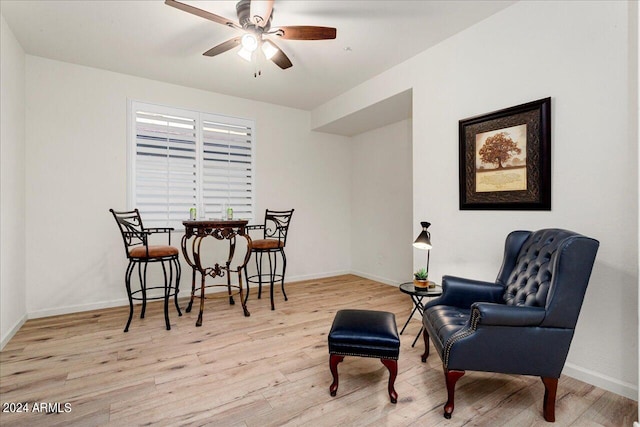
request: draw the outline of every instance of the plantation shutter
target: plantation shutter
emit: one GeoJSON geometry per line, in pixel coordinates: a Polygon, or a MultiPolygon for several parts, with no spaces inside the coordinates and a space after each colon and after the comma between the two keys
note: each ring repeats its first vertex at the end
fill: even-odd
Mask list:
{"type": "Polygon", "coordinates": [[[234,218],[253,219],[253,121],[132,102],[131,118],[134,123],[130,140],[130,158],[129,183],[131,208],[139,208],[145,227],[171,227],[182,229],[182,221],[189,218],[189,208],[196,207],[199,218],[221,218],[223,208],[230,207],[234,210],[234,218]]]}
{"type": "Polygon", "coordinates": [[[232,124],[228,118],[209,115],[203,116],[202,125],[203,153],[202,158],[202,176],[203,202],[207,215],[211,212],[214,217],[219,216],[225,207],[232,207],[234,218],[253,218],[253,199],[252,184],[253,180],[252,151],[253,126],[250,121],[235,119],[232,124]]]}

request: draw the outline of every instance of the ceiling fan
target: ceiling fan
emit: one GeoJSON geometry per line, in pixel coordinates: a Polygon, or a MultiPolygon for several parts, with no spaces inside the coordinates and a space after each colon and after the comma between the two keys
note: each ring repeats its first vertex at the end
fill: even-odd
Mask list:
{"type": "Polygon", "coordinates": [[[282,69],[290,68],[292,63],[285,53],[273,42],[273,38],[279,38],[287,40],[323,40],[336,38],[336,29],[329,27],[307,26],[284,26],[271,28],[271,22],[273,15],[273,6],[274,0],[240,0],[236,6],[237,15],[239,23],[184,3],[174,0],[165,0],[165,4],[181,10],[235,29],[240,30],[243,34],[226,41],[206,51],[202,55],[213,57],[241,45],[238,55],[250,62],[259,48],[266,58],[272,61],[282,69]]]}

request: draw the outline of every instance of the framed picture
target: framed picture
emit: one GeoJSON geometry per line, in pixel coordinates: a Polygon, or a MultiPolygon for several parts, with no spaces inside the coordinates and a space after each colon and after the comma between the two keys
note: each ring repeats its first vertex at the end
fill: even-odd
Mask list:
{"type": "Polygon", "coordinates": [[[551,210],[551,97],[459,121],[459,193],[461,210],[551,210]]]}

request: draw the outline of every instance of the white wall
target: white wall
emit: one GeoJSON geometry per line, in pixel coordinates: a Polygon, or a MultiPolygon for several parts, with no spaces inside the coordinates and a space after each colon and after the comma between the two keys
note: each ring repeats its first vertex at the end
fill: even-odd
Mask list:
{"type": "MultiPolygon", "coordinates": [[[[287,245],[287,279],[293,280],[347,272],[350,266],[349,246],[344,244],[344,237],[349,235],[350,205],[349,171],[350,157],[348,138],[311,132],[308,112],[241,99],[27,55],[26,60],[26,197],[27,308],[30,317],[40,316],[122,304],[126,300],[123,280],[126,263],[120,236],[108,208],[126,208],[127,98],[148,102],[253,119],[256,123],[256,183],[258,220],[262,220],[264,209],[296,208],[287,245]]],[[[185,275],[181,288],[188,288],[189,275],[185,275]]]]}
{"type": "Polygon", "coordinates": [[[351,210],[352,214],[351,233],[352,271],[356,274],[385,283],[397,285],[412,278],[412,243],[414,238],[412,223],[412,195],[411,120],[404,120],[399,122],[357,135],[352,138],[351,185],[351,210]]]}
{"type": "MultiPolygon", "coordinates": [[[[367,106],[369,101],[394,95],[399,81],[413,89],[413,171],[414,234],[418,232],[420,219],[428,217],[433,224],[430,229],[438,244],[433,251],[432,276],[451,274],[493,280],[500,265],[505,235],[512,229],[569,228],[601,240],[601,245],[572,346],[564,372],[599,386],[635,399],[638,388],[638,326],[636,321],[638,282],[638,185],[637,142],[632,98],[638,82],[629,59],[638,44],[630,35],[635,18],[630,15],[628,2],[604,2],[524,1],[516,4],[329,102],[312,113],[312,123],[320,125],[367,106]],[[552,96],[552,211],[545,212],[458,211],[458,120],[541,98],[552,96]],[[418,167],[426,160],[430,168],[418,167]]],[[[420,254],[414,253],[414,266],[421,262],[420,254]]]]}
{"type": "Polygon", "coordinates": [[[26,319],[25,254],[25,174],[25,53],[3,18],[0,14],[0,182],[0,350],[26,319]]]}

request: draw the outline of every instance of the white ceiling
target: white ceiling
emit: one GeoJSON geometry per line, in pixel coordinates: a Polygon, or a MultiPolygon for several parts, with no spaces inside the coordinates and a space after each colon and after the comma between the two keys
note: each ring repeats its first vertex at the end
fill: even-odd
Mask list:
{"type": "MultiPolygon", "coordinates": [[[[391,0],[319,1],[275,0],[272,25],[318,25],[338,28],[336,40],[310,41],[279,40],[278,44],[295,65],[284,71],[269,61],[260,65],[262,75],[254,79],[254,65],[243,61],[233,50],[212,58],[201,55],[208,49],[237,35],[238,31],[165,5],[162,0],[42,1],[0,0],[1,13],[27,54],[128,74],[245,98],[297,108],[310,110],[355,86],[497,12],[511,5],[514,1],[395,1],[391,0]]],[[[185,1],[189,4],[236,21],[235,1],[185,1]]]]}

